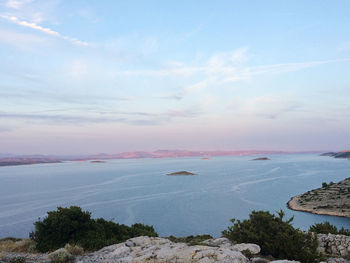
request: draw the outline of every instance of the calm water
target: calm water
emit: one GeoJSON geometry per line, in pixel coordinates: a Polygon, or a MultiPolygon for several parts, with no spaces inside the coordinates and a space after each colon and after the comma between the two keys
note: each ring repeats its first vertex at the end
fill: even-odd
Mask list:
{"type": "Polygon", "coordinates": [[[92,217],[101,217],[125,224],[140,222],[153,225],[160,236],[174,235],[178,236],[207,233],[217,236],[230,224],[229,218],[245,219],[252,210],[269,210],[273,212],[283,208],[288,216],[295,215],[294,226],[304,229],[317,222],[328,220],[335,225],[350,228],[350,219],[315,215],[288,210],[286,204],[290,197],[320,186],[322,182],[339,181],[350,176],[350,161],[307,154],[299,155],[271,155],[271,161],[250,161],[253,156],[237,157],[214,157],[209,160],[194,158],[147,159],[131,160],[113,160],[105,163],[71,162],[59,164],[47,164],[7,167],[0,167],[0,237],[9,236],[26,237],[33,227],[33,222],[58,206],[78,205],[92,212],[92,217]],[[165,176],[168,172],[183,170],[199,173],[197,176],[165,176]]]}

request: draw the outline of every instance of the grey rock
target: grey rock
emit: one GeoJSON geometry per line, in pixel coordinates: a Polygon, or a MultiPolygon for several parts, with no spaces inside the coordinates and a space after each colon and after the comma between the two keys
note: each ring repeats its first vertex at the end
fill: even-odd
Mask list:
{"type": "Polygon", "coordinates": [[[106,263],[110,262],[127,263],[145,263],[143,262],[162,263],[166,262],[187,263],[193,262],[202,263],[212,263],[216,262],[227,263],[248,263],[248,259],[239,251],[231,246],[227,246],[227,240],[212,240],[212,243],[223,245],[215,247],[209,246],[189,246],[183,243],[175,243],[163,238],[138,237],[136,238],[130,239],[124,243],[113,245],[90,254],[76,258],[75,263],[106,263]]]}
{"type": "Polygon", "coordinates": [[[252,261],[250,262],[255,263],[269,263],[270,261],[264,258],[257,257],[250,260],[252,261]]]}
{"type": "Polygon", "coordinates": [[[246,243],[242,243],[240,244],[235,245],[234,244],[233,249],[237,250],[241,252],[245,250],[248,250],[251,254],[256,255],[254,254],[259,254],[261,249],[259,248],[261,247],[255,244],[246,243]]]}
{"type": "Polygon", "coordinates": [[[225,238],[217,238],[215,239],[209,239],[202,242],[202,243],[206,244],[210,246],[216,246],[220,247],[224,246],[228,247],[226,246],[232,246],[232,242],[229,239],[225,238]]]}

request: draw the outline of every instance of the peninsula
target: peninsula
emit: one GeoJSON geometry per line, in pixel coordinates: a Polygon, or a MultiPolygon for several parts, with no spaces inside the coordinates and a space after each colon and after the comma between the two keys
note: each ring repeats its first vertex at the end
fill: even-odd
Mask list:
{"type": "Polygon", "coordinates": [[[328,156],[336,158],[343,158],[350,159],[350,151],[348,150],[343,150],[345,151],[337,152],[327,152],[320,155],[321,156],[328,156]]]}
{"type": "Polygon", "coordinates": [[[337,183],[330,182],[329,184],[325,183],[326,182],[322,183],[322,187],[312,190],[300,195],[294,197],[287,203],[288,207],[293,210],[300,211],[309,212],[315,214],[329,215],[333,216],[350,217],[350,178],[346,178],[346,179],[337,183]]]}

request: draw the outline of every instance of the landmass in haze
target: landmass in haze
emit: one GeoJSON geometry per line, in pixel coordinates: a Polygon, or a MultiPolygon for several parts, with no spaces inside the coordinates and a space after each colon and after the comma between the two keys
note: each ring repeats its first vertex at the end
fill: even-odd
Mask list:
{"type": "Polygon", "coordinates": [[[178,150],[158,150],[150,152],[142,151],[138,151],[126,152],[114,154],[104,154],[104,153],[93,155],[85,155],[67,156],[45,155],[20,155],[4,154],[0,154],[0,166],[19,165],[29,164],[48,163],[56,163],[64,161],[80,161],[97,160],[120,159],[145,158],[159,158],[182,157],[198,157],[225,156],[237,156],[267,154],[280,154],[295,153],[297,152],[279,151],[248,150],[224,151],[200,151],[178,150]]]}

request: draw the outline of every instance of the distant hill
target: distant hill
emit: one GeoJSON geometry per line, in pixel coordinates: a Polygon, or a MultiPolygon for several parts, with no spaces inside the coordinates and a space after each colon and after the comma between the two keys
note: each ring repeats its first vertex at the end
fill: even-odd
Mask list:
{"type": "Polygon", "coordinates": [[[0,161],[0,166],[5,166],[24,165],[32,164],[47,163],[58,163],[62,161],[57,159],[51,158],[44,158],[26,157],[7,157],[5,158],[1,158],[0,161]]]}
{"type": "Polygon", "coordinates": [[[257,150],[237,151],[200,151],[178,150],[157,150],[150,152],[140,151],[130,152],[126,152],[115,154],[99,154],[90,156],[86,156],[79,159],[79,160],[100,159],[118,159],[141,158],[158,158],[179,157],[201,157],[224,156],[240,156],[251,155],[274,154],[284,154],[292,152],[278,151],[261,151],[257,150]]]}
{"type": "MultiPolygon", "coordinates": [[[[68,156],[60,155],[24,155],[4,154],[0,154],[0,166],[46,163],[56,163],[66,161],[84,161],[101,160],[124,159],[154,158],[164,158],[187,157],[198,157],[204,159],[209,159],[209,157],[218,156],[241,156],[258,155],[281,154],[301,153],[299,152],[275,151],[254,150],[230,151],[223,151],[219,150],[215,151],[200,151],[178,150],[157,150],[152,152],[140,151],[125,152],[114,154],[107,154],[103,153],[92,155],[66,155],[68,156]]],[[[311,154],[316,152],[307,152],[311,154]]]]}
{"type": "Polygon", "coordinates": [[[320,155],[322,156],[328,156],[336,158],[350,158],[350,151],[346,150],[345,151],[337,152],[327,152],[320,155]]]}

